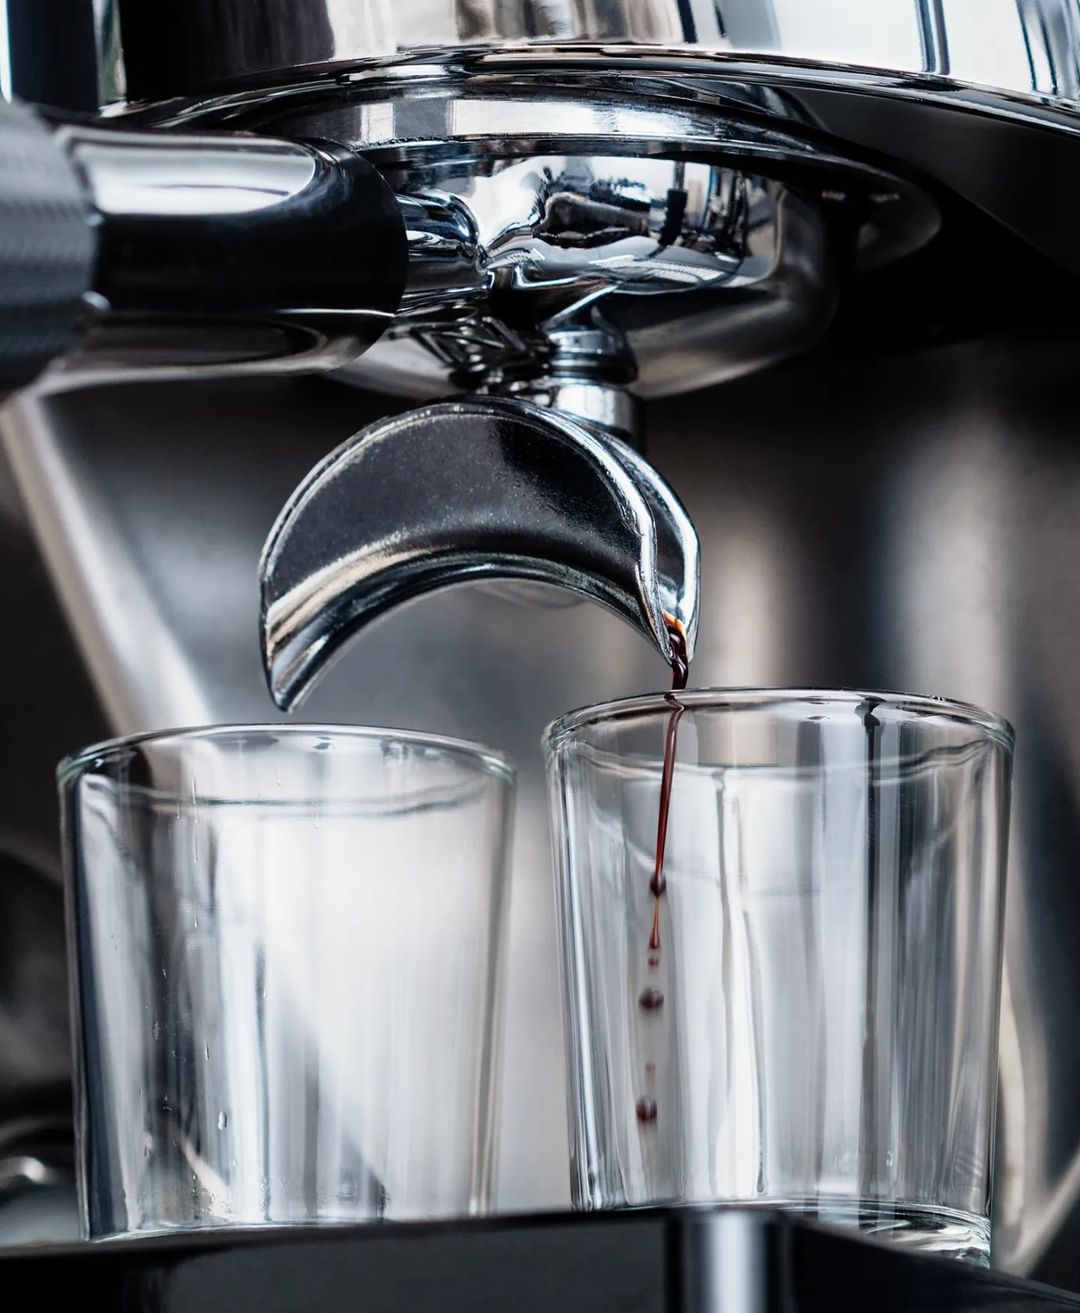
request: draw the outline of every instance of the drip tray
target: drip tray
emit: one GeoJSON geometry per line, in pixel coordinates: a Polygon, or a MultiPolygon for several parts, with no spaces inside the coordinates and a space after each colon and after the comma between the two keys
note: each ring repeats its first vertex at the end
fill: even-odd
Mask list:
{"type": "Polygon", "coordinates": [[[0,1300],[5,1308],[49,1307],[48,1298],[92,1303],[94,1307],[174,1313],[282,1313],[286,1310],[319,1313],[531,1313],[661,1313],[782,1313],[905,1312],[938,1313],[1080,1310],[1080,1298],[1040,1285],[855,1236],[762,1209],[699,1209],[681,1208],[579,1216],[559,1214],[442,1224],[386,1224],[364,1227],[268,1228],[0,1251],[0,1300]]]}

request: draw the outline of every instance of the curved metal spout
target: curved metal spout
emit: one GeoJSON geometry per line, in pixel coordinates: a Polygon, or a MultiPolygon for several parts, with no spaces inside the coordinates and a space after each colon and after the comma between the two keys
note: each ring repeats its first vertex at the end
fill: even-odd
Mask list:
{"type": "Polygon", "coordinates": [[[556,413],[519,400],[482,397],[435,404],[372,424],[328,456],[295,491],[269,536],[260,566],[263,659],[271,695],[283,710],[296,705],[353,635],[385,612],[425,592],[459,582],[498,578],[535,580],[556,584],[606,605],[647,635],[667,661],[672,659],[667,616],[681,624],[692,655],[698,615],[699,548],[694,526],[672,491],[646,461],[626,445],[556,413]]]}

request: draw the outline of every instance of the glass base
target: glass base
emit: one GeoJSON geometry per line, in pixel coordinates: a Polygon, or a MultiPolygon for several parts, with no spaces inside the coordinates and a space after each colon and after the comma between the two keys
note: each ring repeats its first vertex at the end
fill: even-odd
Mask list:
{"type": "MultiPolygon", "coordinates": [[[[758,1198],[750,1200],[714,1200],[713,1206],[784,1211],[827,1225],[855,1229],[868,1236],[883,1239],[919,1252],[963,1261],[981,1267],[990,1267],[990,1218],[953,1209],[858,1198],[821,1196],[811,1199],[758,1198]]],[[[701,1207],[707,1200],[657,1199],[645,1204],[607,1204],[613,1208],[668,1207],[701,1207]]]]}
{"type": "Polygon", "coordinates": [[[812,1200],[768,1200],[742,1206],[775,1208],[826,1224],[856,1229],[867,1235],[882,1238],[920,1252],[961,1260],[983,1267],[990,1265],[990,1222],[988,1218],[953,1209],[852,1198],[820,1198],[812,1200]]]}
{"type": "Polygon", "coordinates": [[[990,1260],[990,1223],[988,1218],[952,1209],[906,1204],[887,1204],[879,1200],[823,1200],[777,1203],[777,1207],[832,1225],[856,1228],[865,1234],[883,1238],[921,1252],[954,1258],[988,1268],[990,1260]]]}

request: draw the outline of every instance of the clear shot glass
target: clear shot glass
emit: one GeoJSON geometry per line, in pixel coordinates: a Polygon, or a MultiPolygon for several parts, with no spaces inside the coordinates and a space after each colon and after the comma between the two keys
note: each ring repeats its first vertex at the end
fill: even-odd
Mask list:
{"type": "Polygon", "coordinates": [[[779,1207],[888,1236],[926,1250],[987,1262],[1012,729],[1000,718],[963,704],[904,695],[783,690],[734,690],[638,698],[578,711],[552,725],[546,739],[555,835],[568,1059],[572,1197],[579,1209],[722,1200],[779,1207]],[[652,893],[663,751],[678,716],[662,894],[652,893]]]}
{"type": "Polygon", "coordinates": [[[473,745],[416,734],[347,727],[273,725],[168,732],[97,745],[61,764],[74,1019],[78,1163],[85,1230],[90,1238],[206,1227],[460,1216],[485,1210],[491,1185],[502,942],[514,773],[504,757],[473,745]]]}

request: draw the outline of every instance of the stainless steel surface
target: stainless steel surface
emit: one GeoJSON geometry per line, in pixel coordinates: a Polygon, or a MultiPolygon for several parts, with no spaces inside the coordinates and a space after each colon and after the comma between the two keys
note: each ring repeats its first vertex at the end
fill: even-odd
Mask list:
{"type": "Polygon", "coordinates": [[[586,373],[582,376],[550,370],[546,372],[541,370],[534,376],[513,381],[505,387],[506,394],[540,407],[553,410],[574,421],[583,423],[601,434],[617,438],[638,451],[643,443],[643,408],[639,400],[622,386],[600,381],[586,373]]]}
{"type": "Polygon", "coordinates": [[[458,583],[507,578],[549,583],[603,603],[649,638],[667,662],[673,657],[667,617],[679,623],[692,656],[698,623],[699,547],[696,532],[676,496],[645,460],[615,437],[597,432],[558,413],[517,399],[476,398],[425,407],[370,425],[322,461],[291,495],[267,541],[260,567],[263,660],[272,697],[283,710],[295,707],[354,636],[383,615],[425,593],[458,583]]]}
{"type": "Polygon", "coordinates": [[[301,68],[336,68],[360,61],[384,60],[406,52],[530,46],[589,41],[610,47],[687,48],[710,54],[746,52],[948,76],[990,86],[1062,96],[1074,91],[1080,62],[1075,0],[858,0],[613,0],[606,4],[529,0],[414,0],[391,7],[382,0],[311,0],[286,4],[279,0],[189,0],[150,12],[139,0],[120,0],[126,76],[130,93],[136,100],[199,93],[225,83],[278,77],[301,68]]]}
{"type": "MultiPolygon", "coordinates": [[[[702,537],[704,594],[693,684],[799,683],[907,688],[974,699],[1003,711],[1018,727],[1008,911],[995,1262],[1079,1288],[1080,1072],[1071,999],[1080,991],[1080,901],[1076,893],[1080,720],[1074,668],[1080,633],[1080,589],[1075,564],[1080,462],[1072,418],[1080,407],[1079,337],[1062,331],[800,363],[647,409],[650,459],[682,495],[702,537]]],[[[261,545],[281,503],[314,461],[350,431],[386,412],[387,401],[325,382],[248,382],[112,389],[19,404],[3,417],[8,450],[18,455],[34,523],[80,652],[87,656],[112,731],[273,716],[260,668],[254,577],[261,545]]],[[[567,707],[666,686],[665,667],[646,642],[602,608],[532,609],[466,586],[426,597],[374,626],[306,705],[310,719],[398,725],[480,738],[508,750],[522,767],[514,862],[504,1123],[500,1143],[500,1205],[506,1209],[559,1204],[567,1195],[562,1059],[540,732],[567,707]]],[[[94,703],[67,661],[68,641],[16,518],[5,558],[24,562],[2,577],[6,608],[37,641],[3,645],[0,673],[24,692],[5,719],[5,736],[32,749],[26,769],[5,772],[8,840],[47,855],[54,844],[49,759],[93,736],[94,703]]]]}
{"type": "Polygon", "coordinates": [[[338,148],[264,139],[145,133],[75,125],[58,128],[55,135],[84,180],[92,206],[97,240],[96,269],[82,332],[50,380],[55,387],[141,369],[161,376],[219,369],[261,370],[306,369],[342,364],[357,356],[387,327],[400,299],[407,260],[401,211],[385,183],[366,161],[338,148]]]}
{"type": "Polygon", "coordinates": [[[46,1105],[33,1116],[12,1119],[4,1123],[0,1137],[0,1209],[22,1195],[43,1189],[60,1190],[72,1188],[74,1170],[69,1116],[64,1111],[50,1110],[46,1105]]]}
{"type": "Polygon", "coordinates": [[[639,396],[661,395],[702,386],[761,366],[808,345],[829,322],[835,303],[833,280],[834,242],[820,205],[766,179],[699,162],[587,154],[514,156],[512,141],[478,158],[474,149],[462,161],[418,158],[401,166],[385,160],[382,170],[402,198],[410,230],[410,280],[401,308],[372,361],[353,365],[352,377],[414,395],[435,396],[454,389],[507,388],[542,375],[576,374],[629,385],[639,396]],[[438,216],[454,212],[458,229],[468,234],[448,261],[445,242],[429,243],[424,222],[433,207],[438,216]]]}
{"type": "Polygon", "coordinates": [[[12,822],[6,818],[4,842],[0,860],[0,1053],[0,1158],[11,1135],[7,1119],[18,1113],[37,1116],[44,1106],[66,1105],[69,1064],[68,1023],[64,966],[63,899],[59,881],[12,850],[31,846],[11,836],[12,822]]]}
{"type": "Polygon", "coordinates": [[[65,1106],[66,1099],[50,1109],[48,1099],[40,1098],[34,1115],[5,1119],[0,1130],[0,1245],[40,1241],[70,1241],[78,1238],[79,1232],[77,1213],[70,1111],[65,1106]]]}

